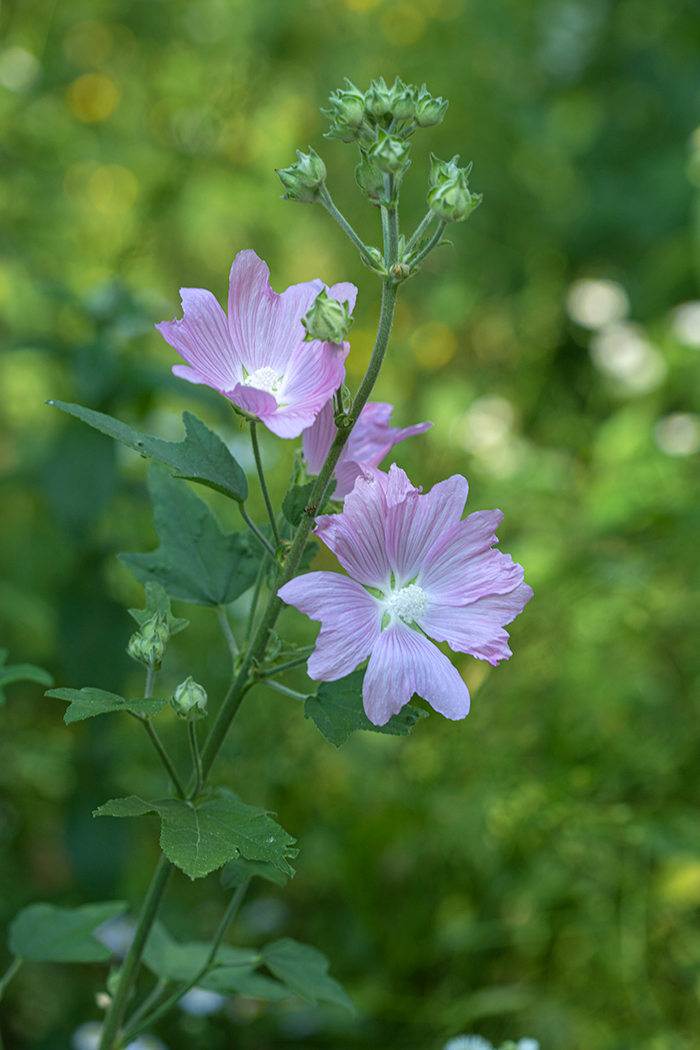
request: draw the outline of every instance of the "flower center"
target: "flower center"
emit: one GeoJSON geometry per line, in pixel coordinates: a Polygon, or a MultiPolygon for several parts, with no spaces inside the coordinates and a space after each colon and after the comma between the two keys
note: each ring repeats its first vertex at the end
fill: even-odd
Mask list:
{"type": "Polygon", "coordinates": [[[257,370],[244,378],[243,384],[271,393],[276,396],[277,390],[281,381],[274,369],[268,366],[257,369],[257,370]]]}
{"type": "Polygon", "coordinates": [[[409,624],[425,613],[428,603],[427,597],[423,589],[414,583],[392,593],[388,600],[389,611],[397,616],[405,622],[409,624]]]}

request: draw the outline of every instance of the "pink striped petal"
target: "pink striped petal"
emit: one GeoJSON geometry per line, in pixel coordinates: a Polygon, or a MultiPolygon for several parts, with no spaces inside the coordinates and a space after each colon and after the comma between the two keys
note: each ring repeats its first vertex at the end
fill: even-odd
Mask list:
{"type": "Polygon", "coordinates": [[[305,430],[303,434],[303,455],[309,475],[317,475],[320,471],[337,432],[334,420],[333,402],[330,398],[316,416],[313,425],[305,430]]]}
{"type": "Polygon", "coordinates": [[[365,585],[388,591],[390,585],[391,569],[386,556],[384,541],[384,526],[386,514],[386,505],[382,482],[373,473],[359,477],[352,492],[347,496],[343,513],[339,515],[325,515],[317,519],[315,532],[336,555],[340,563],[354,579],[365,585]]]}
{"type": "Polygon", "coordinates": [[[523,569],[510,556],[489,548],[498,541],[493,531],[503,518],[500,511],[474,513],[453,527],[433,544],[426,556],[416,581],[426,592],[430,601],[442,605],[464,605],[490,594],[500,594],[512,591],[523,580],[523,569]]]}
{"type": "Polygon", "coordinates": [[[419,625],[431,637],[439,641],[446,641],[453,650],[464,652],[485,660],[494,666],[512,655],[508,642],[509,637],[503,627],[519,615],[533,594],[531,587],[523,582],[508,593],[483,597],[467,605],[455,606],[430,605],[424,615],[419,618],[419,625]]]}
{"type": "Polygon", "coordinates": [[[177,374],[191,382],[204,383],[220,390],[230,389],[243,378],[242,372],[231,343],[226,316],[213,294],[205,289],[182,288],[180,291],[184,318],[160,323],[155,326],[167,341],[191,367],[199,378],[183,373],[183,366],[175,366],[178,370],[177,374]]]}
{"type": "Polygon", "coordinates": [[[349,343],[345,343],[340,347],[332,349],[330,344],[315,341],[300,343],[290,356],[278,394],[281,403],[309,409],[309,421],[305,426],[310,426],[327,401],[344,381],[345,375],[344,362],[349,351],[349,343]]]}
{"type": "Polygon", "coordinates": [[[349,282],[340,282],[330,287],[327,293],[329,297],[341,303],[347,303],[349,308],[349,313],[353,312],[357,298],[358,290],[356,286],[349,282]]]}
{"type": "Polygon", "coordinates": [[[264,422],[268,427],[278,408],[276,399],[271,393],[239,382],[228,395],[229,399],[240,408],[264,422]]]}
{"type": "Polygon", "coordinates": [[[400,588],[416,577],[429,549],[440,536],[459,521],[467,498],[468,486],[466,479],[459,474],[435,485],[427,495],[420,495],[416,490],[408,491],[402,496],[397,486],[401,472],[392,464],[387,491],[386,549],[388,558],[396,577],[396,586],[400,588]],[[395,498],[392,493],[396,487],[397,493],[395,498]]]}
{"type": "Polygon", "coordinates": [[[363,685],[363,704],[368,717],[374,725],[383,725],[417,694],[431,704],[435,710],[452,720],[464,718],[468,714],[470,701],[467,687],[452,664],[435,645],[421,634],[398,621],[381,632],[373,648],[363,685]]]}
{"type": "Polygon", "coordinates": [[[317,639],[316,647],[308,662],[308,674],[313,680],[334,681],[352,672],[370,653],[380,631],[382,612],[380,604],[367,590],[346,577],[331,572],[315,572],[297,577],[282,587],[278,592],[283,601],[294,606],[314,620],[321,620],[322,627],[317,639]]]}

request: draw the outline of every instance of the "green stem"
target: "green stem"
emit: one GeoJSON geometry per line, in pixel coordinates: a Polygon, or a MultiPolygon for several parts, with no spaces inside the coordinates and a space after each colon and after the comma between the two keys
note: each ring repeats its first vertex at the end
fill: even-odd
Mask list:
{"type": "Polygon", "coordinates": [[[119,981],[112,1003],[105,1019],[99,1050],[114,1050],[119,1036],[119,1032],[140,966],[143,952],[174,867],[162,853],[143,904],[135,935],[121,969],[119,981]]]}
{"type": "Polygon", "coordinates": [[[427,229],[435,217],[435,213],[431,210],[430,210],[419,225],[405,248],[405,255],[407,255],[411,250],[420,240],[427,229]]]}
{"type": "Polygon", "coordinates": [[[320,192],[319,200],[343,230],[359,251],[364,260],[372,267],[376,265],[365,245],[349,223],[335,205],[325,185],[320,192]]]}
{"type": "Polygon", "coordinates": [[[145,718],[135,715],[142,723],[171,780],[176,793],[182,800],[186,799],[186,793],[178,774],[172,761],[149,718],[145,718]]]}
{"type": "Polygon", "coordinates": [[[241,514],[248,527],[253,533],[264,548],[271,556],[274,561],[276,554],[275,548],[271,545],[267,539],[250,517],[247,512],[243,503],[238,504],[241,514]]]}
{"type": "Polygon", "coordinates": [[[204,977],[214,961],[224,936],[239,909],[251,880],[247,881],[237,888],[223,916],[213,940],[206,962],[194,978],[183,986],[177,989],[156,1009],[149,1016],[142,1018],[136,1026],[128,1026],[124,1034],[124,1041],[133,1039],[147,1028],[151,1026],[163,1016],[193,987],[204,977]]]}
{"type": "Polygon", "coordinates": [[[147,1016],[150,1010],[157,1006],[160,1000],[162,1000],[171,982],[169,980],[161,979],[157,981],[151,992],[146,998],[141,1005],[127,1021],[124,1026],[126,1030],[130,1029],[141,1021],[141,1019],[147,1016]]]}
{"type": "Polygon", "coordinates": [[[308,699],[310,694],[302,694],[280,683],[268,678],[263,682],[266,686],[294,699],[299,701],[304,702],[308,699]]]}
{"type": "Polygon", "coordinates": [[[22,966],[24,960],[19,957],[15,957],[5,973],[0,980],[0,999],[2,999],[6,988],[22,966]]]}
{"type": "Polygon", "coordinates": [[[281,541],[277,525],[276,517],[269,494],[263,469],[257,433],[257,424],[255,420],[250,420],[249,424],[251,440],[258,476],[274,538],[277,547],[281,546],[281,541]]]}
{"type": "Polygon", "coordinates": [[[191,799],[195,799],[200,793],[203,780],[201,759],[196,734],[196,725],[195,721],[188,721],[188,736],[193,765],[194,777],[194,784],[191,793],[191,799]]]}
{"type": "Polygon", "coordinates": [[[307,647],[308,651],[304,655],[300,655],[293,659],[274,667],[257,672],[256,678],[260,680],[266,680],[274,675],[293,669],[306,663],[310,654],[315,647],[307,647]]]}
{"type": "Polygon", "coordinates": [[[410,265],[412,269],[416,266],[439,244],[447,224],[445,221],[441,221],[435,233],[431,239],[421,252],[412,259],[410,265]]]}
{"type": "Polygon", "coordinates": [[[148,666],[147,671],[146,682],[144,694],[144,699],[152,698],[156,672],[154,666],[148,666]]]}
{"type": "Polygon", "coordinates": [[[264,555],[261,561],[256,580],[251,602],[246,629],[246,645],[249,641],[253,630],[254,621],[265,572],[267,557],[264,555]]]}
{"type": "Polygon", "coordinates": [[[217,615],[229,648],[234,662],[239,652],[239,648],[232,632],[225,605],[217,605],[217,615]]]}

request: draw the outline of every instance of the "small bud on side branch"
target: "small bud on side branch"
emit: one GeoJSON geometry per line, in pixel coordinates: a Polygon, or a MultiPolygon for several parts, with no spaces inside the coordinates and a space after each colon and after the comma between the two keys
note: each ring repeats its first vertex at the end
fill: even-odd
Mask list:
{"type": "Polygon", "coordinates": [[[347,337],[350,328],[352,324],[348,303],[342,303],[328,296],[324,288],[318,296],[301,321],[307,333],[306,340],[319,340],[323,342],[335,344],[342,344],[347,337]]]}

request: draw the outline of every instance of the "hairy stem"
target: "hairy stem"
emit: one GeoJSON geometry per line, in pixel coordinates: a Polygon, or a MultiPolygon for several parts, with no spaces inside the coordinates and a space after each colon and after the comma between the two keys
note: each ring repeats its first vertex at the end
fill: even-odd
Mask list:
{"type": "Polygon", "coordinates": [[[118,986],[104,1023],[99,1050],[114,1050],[119,1038],[119,1032],[141,963],[142,955],[172,872],[173,866],[162,853],[143,904],[134,938],[122,966],[118,986]]]}
{"type": "Polygon", "coordinates": [[[350,224],[334,204],[328,191],[324,185],[318,198],[329,213],[335,220],[358,249],[363,259],[370,267],[374,267],[375,263],[368,251],[367,248],[350,224]]]}
{"type": "Polygon", "coordinates": [[[417,254],[410,264],[413,269],[417,265],[439,244],[447,224],[445,221],[441,221],[436,231],[428,243],[421,252],[417,254]]]}
{"type": "Polygon", "coordinates": [[[411,250],[420,240],[435,217],[435,214],[431,209],[423,219],[406,246],[406,254],[408,254],[411,250]]]}
{"type": "Polygon", "coordinates": [[[277,525],[276,516],[272,505],[263,469],[257,433],[257,422],[254,420],[250,420],[249,424],[251,440],[258,476],[275,542],[277,547],[281,545],[281,541],[277,525]]]}
{"type": "Polygon", "coordinates": [[[243,503],[238,504],[241,514],[248,527],[253,533],[264,548],[267,553],[274,559],[276,554],[275,548],[272,546],[258,527],[252,520],[248,514],[243,503]]]}

